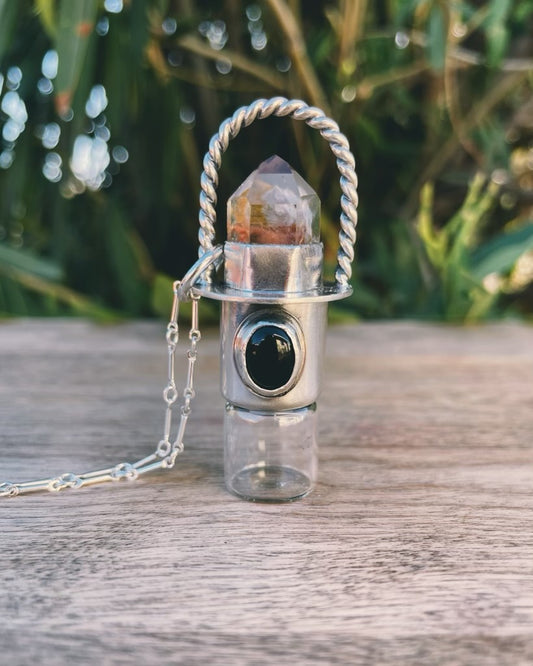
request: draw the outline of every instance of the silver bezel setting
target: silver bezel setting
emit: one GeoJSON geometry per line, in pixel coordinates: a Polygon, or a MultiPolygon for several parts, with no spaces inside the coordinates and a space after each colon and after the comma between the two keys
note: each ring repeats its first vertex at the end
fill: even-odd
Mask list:
{"type": "Polygon", "coordinates": [[[279,315],[273,315],[271,311],[260,310],[253,313],[243,320],[235,335],[234,342],[234,360],[239,376],[248,389],[257,395],[264,397],[277,397],[287,394],[297,383],[303,370],[305,359],[305,346],[304,337],[299,324],[294,317],[285,312],[279,315]],[[257,385],[249,375],[246,362],[246,349],[252,335],[259,329],[266,326],[273,326],[281,329],[288,335],[293,344],[295,360],[293,371],[289,379],[284,385],[274,389],[266,389],[257,385]]]}
{"type": "Polygon", "coordinates": [[[323,244],[316,242],[305,245],[267,245],[239,243],[226,241],[222,249],[217,248],[212,260],[215,264],[224,259],[224,275],[217,280],[213,274],[207,282],[205,274],[192,270],[195,280],[183,278],[181,292],[190,290],[192,294],[222,301],[231,301],[239,303],[289,304],[311,302],[325,302],[343,299],[351,295],[352,289],[350,285],[337,282],[330,284],[324,284],[322,278],[323,244]]]}

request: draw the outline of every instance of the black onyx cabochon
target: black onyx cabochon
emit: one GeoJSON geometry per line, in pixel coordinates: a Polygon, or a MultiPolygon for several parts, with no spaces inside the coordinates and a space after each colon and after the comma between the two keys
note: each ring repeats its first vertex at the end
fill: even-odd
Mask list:
{"type": "Polygon", "coordinates": [[[266,325],[258,328],[251,336],[248,342],[245,353],[247,370],[250,377],[257,386],[265,390],[277,390],[288,383],[293,373],[295,365],[295,354],[293,342],[287,332],[281,328],[273,325],[266,325]]]}

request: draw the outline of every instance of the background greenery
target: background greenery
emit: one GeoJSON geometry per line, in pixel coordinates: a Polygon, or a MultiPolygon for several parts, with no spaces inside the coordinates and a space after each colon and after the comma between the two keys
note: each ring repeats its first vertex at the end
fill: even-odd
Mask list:
{"type": "MultiPolygon", "coordinates": [[[[0,312],[4,315],[50,315],[87,314],[98,317],[167,315],[171,279],[181,276],[196,257],[199,180],[203,153],[222,119],[257,97],[280,95],[305,99],[331,113],[349,139],[357,161],[360,184],[360,219],[353,297],[339,306],[338,315],[368,317],[412,317],[467,321],[506,315],[530,316],[533,310],[533,1],[447,2],[440,0],[343,0],[324,2],[265,0],[255,2],[182,0],[0,0],[0,312]]],[[[289,161],[311,184],[323,200],[322,228],[328,265],[334,264],[337,240],[338,175],[327,145],[301,122],[273,119],[256,123],[239,135],[224,158],[219,193],[220,239],[223,235],[225,199],[262,160],[276,152],[289,161]]]]}

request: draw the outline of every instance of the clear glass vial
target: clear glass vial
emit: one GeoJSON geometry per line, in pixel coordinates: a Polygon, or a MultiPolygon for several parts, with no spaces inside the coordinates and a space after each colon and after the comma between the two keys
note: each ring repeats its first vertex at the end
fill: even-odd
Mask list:
{"type": "Polygon", "coordinates": [[[240,408],[227,403],[225,417],[225,438],[224,459],[225,481],[228,490],[240,497],[248,500],[277,502],[294,500],[304,496],[312,489],[316,480],[317,468],[316,404],[300,409],[278,412],[259,412],[240,408]]]}

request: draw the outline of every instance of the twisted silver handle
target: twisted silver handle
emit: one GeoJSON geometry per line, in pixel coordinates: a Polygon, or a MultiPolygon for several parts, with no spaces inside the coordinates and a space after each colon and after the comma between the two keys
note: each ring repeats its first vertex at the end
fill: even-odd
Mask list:
{"type": "Polygon", "coordinates": [[[358,198],[357,193],[357,178],[354,158],[350,150],[348,140],[340,131],[336,122],[325,115],[321,109],[309,106],[301,100],[288,100],[282,96],[269,99],[259,99],[249,105],[237,109],[233,115],[222,122],[217,133],[211,139],[208,152],[204,155],[203,166],[204,170],[201,176],[199,250],[200,257],[213,247],[215,233],[218,174],[221,164],[223,154],[228,147],[230,141],[236,137],[242,128],[248,126],[257,119],[263,119],[273,115],[279,117],[289,116],[295,119],[305,121],[307,125],[319,131],[323,138],[327,140],[336,159],[338,169],[340,173],[341,205],[339,240],[335,278],[339,286],[347,285],[352,273],[351,266],[354,256],[354,246],[356,239],[357,211],[358,198]]]}

